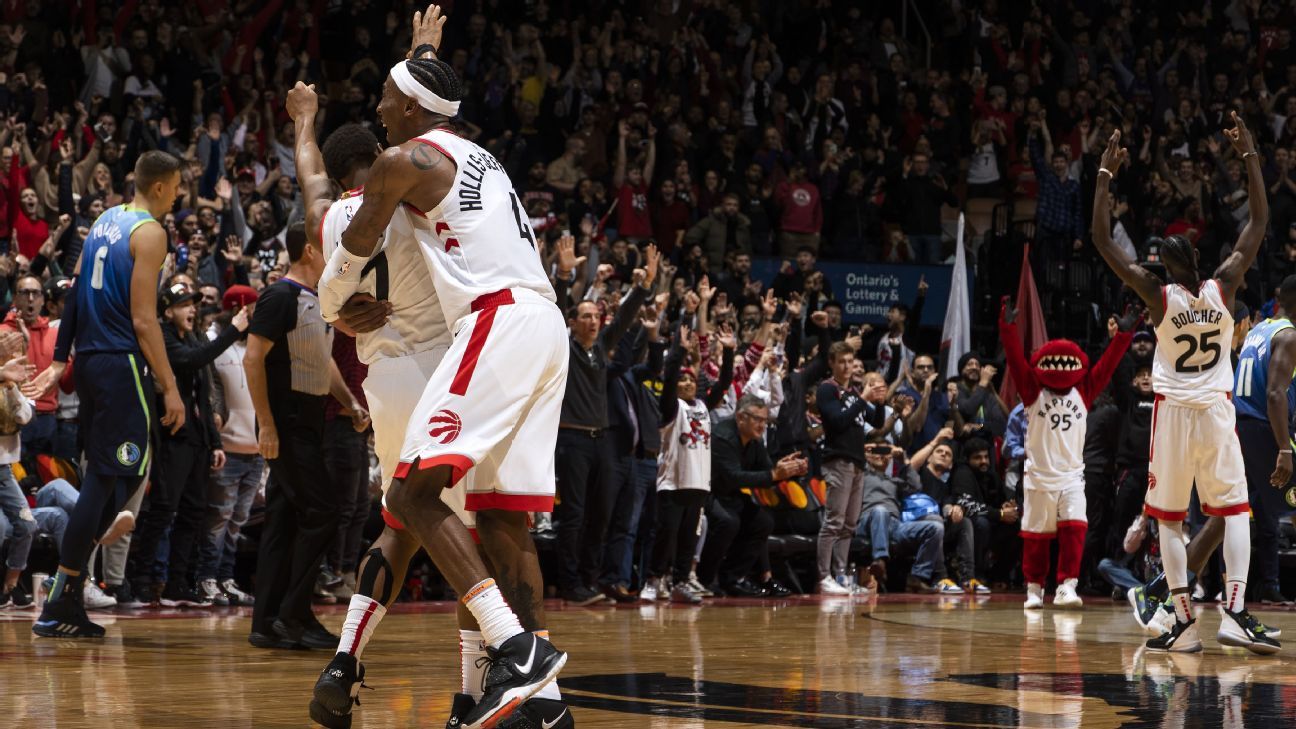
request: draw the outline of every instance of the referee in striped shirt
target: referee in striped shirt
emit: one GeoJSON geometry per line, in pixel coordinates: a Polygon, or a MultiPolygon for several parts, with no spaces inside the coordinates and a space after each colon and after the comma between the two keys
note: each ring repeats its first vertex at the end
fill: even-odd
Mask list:
{"type": "Polygon", "coordinates": [[[324,628],[311,612],[311,599],[322,558],[336,532],[340,495],[330,488],[323,453],[326,398],[331,394],[352,413],[353,425],[359,431],[368,428],[368,414],[347,387],[331,356],[333,331],[322,318],[315,288],[326,263],[320,248],[308,242],[302,223],[289,227],[285,239],[291,265],[283,278],[262,290],[250,327],[244,366],[257,418],[259,450],[269,463],[271,475],[266,494],[266,516],[259,549],[252,631],[248,641],[258,648],[293,648],[299,646],[332,650],[339,639],[324,628]]]}

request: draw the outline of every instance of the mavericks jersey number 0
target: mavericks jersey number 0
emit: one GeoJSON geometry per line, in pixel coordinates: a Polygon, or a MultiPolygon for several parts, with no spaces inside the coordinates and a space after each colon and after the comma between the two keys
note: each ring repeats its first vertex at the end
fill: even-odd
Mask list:
{"type": "Polygon", "coordinates": [[[1234,323],[1218,281],[1212,279],[1202,282],[1196,295],[1181,285],[1173,284],[1162,287],[1165,315],[1156,327],[1157,343],[1153,363],[1153,386],[1156,393],[1170,400],[1204,405],[1233,389],[1233,373],[1228,352],[1232,342],[1234,323]]]}

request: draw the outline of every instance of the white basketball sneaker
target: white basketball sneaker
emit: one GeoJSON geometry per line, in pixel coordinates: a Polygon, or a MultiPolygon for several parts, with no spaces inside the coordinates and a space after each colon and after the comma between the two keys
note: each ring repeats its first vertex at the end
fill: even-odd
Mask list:
{"type": "Polygon", "coordinates": [[[1043,587],[1038,584],[1031,583],[1027,585],[1027,596],[1024,605],[1024,609],[1033,610],[1044,608],[1044,594],[1043,587]]]}
{"type": "Polygon", "coordinates": [[[830,575],[823,578],[818,584],[818,592],[822,595],[830,595],[839,596],[852,594],[849,589],[841,585],[830,575]]]}
{"type": "Polygon", "coordinates": [[[1083,607],[1083,602],[1076,590],[1078,580],[1074,579],[1069,579],[1058,585],[1053,602],[1054,607],[1068,609],[1078,609],[1083,607]]]}

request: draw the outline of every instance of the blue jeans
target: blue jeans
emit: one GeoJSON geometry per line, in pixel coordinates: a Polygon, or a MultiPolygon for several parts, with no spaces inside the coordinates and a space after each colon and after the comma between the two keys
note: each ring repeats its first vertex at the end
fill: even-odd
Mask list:
{"type": "Polygon", "coordinates": [[[259,487],[265,460],[258,454],[227,453],[226,464],[210,483],[207,525],[208,531],[200,545],[196,574],[198,580],[213,578],[221,580],[233,578],[237,536],[242,526],[247,522],[252,504],[259,487]]]}
{"type": "Polygon", "coordinates": [[[28,555],[38,527],[25,496],[15,478],[10,464],[2,464],[0,468],[0,508],[9,523],[10,542],[5,565],[10,569],[21,571],[26,568],[28,555]]]}
{"type": "Polygon", "coordinates": [[[1098,565],[1097,569],[1104,578],[1115,587],[1125,591],[1144,584],[1127,566],[1109,558],[1103,558],[1098,565]]]}
{"type": "Polygon", "coordinates": [[[35,413],[30,422],[21,429],[21,445],[24,463],[34,463],[37,455],[55,453],[56,437],[58,423],[55,413],[35,413]]]}
{"type": "Polygon", "coordinates": [[[657,464],[655,459],[639,459],[631,457],[619,458],[613,470],[614,483],[619,484],[605,543],[602,574],[599,580],[600,584],[630,586],[634,561],[634,549],[646,495],[656,484],[657,464]]]}
{"type": "Polygon", "coordinates": [[[943,261],[943,251],[942,236],[938,234],[932,235],[915,234],[907,236],[919,263],[938,264],[943,261]]]}
{"type": "Polygon", "coordinates": [[[944,525],[941,521],[927,520],[904,522],[889,512],[885,507],[876,506],[866,511],[857,528],[857,534],[870,537],[873,560],[889,558],[891,545],[915,550],[915,558],[910,575],[928,582],[943,560],[944,525]]]}

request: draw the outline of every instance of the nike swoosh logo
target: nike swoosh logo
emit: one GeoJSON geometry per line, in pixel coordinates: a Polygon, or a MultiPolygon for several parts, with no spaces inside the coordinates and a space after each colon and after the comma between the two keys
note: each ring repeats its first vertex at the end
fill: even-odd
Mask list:
{"type": "Polygon", "coordinates": [[[566,707],[563,712],[556,718],[552,721],[542,721],[542,729],[551,729],[555,726],[565,717],[567,713],[566,707]]]}
{"type": "Polygon", "coordinates": [[[520,673],[525,674],[529,674],[532,669],[535,657],[536,647],[538,641],[533,635],[533,641],[529,658],[525,664],[515,663],[515,669],[520,673]]]}

